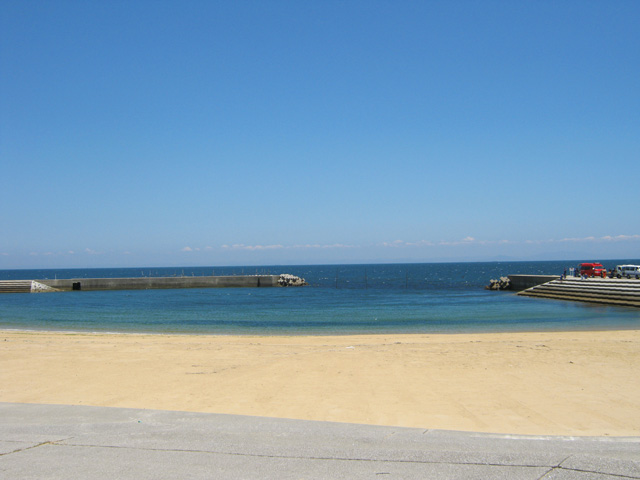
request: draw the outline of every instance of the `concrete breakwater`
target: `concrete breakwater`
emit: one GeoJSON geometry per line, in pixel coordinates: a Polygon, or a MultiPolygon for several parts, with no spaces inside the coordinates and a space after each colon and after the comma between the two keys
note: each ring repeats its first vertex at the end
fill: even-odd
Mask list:
{"type": "Polygon", "coordinates": [[[172,277],[144,277],[122,278],[83,278],[5,281],[0,281],[0,293],[20,293],[52,291],[71,291],[122,290],[151,289],[208,288],[219,288],[276,287],[301,286],[308,284],[302,278],[287,274],[279,275],[248,275],[214,276],[172,277]]]}
{"type": "Polygon", "coordinates": [[[518,295],[543,298],[576,301],[613,305],[640,307],[640,280],[633,279],[589,278],[570,277],[560,278],[520,291],[518,295]]]}
{"type": "Polygon", "coordinates": [[[519,275],[508,275],[508,284],[510,290],[520,291],[555,280],[561,277],[558,275],[519,275]]]}
{"type": "Polygon", "coordinates": [[[498,279],[491,279],[489,285],[484,288],[488,290],[511,290],[520,291],[532,287],[543,284],[561,277],[557,275],[509,275],[507,276],[502,276],[498,279]]]}
{"type": "Polygon", "coordinates": [[[594,303],[623,306],[640,307],[640,280],[634,279],[594,278],[564,277],[557,275],[510,275],[499,280],[492,280],[487,289],[494,290],[514,290],[519,295],[531,297],[594,303]]]}

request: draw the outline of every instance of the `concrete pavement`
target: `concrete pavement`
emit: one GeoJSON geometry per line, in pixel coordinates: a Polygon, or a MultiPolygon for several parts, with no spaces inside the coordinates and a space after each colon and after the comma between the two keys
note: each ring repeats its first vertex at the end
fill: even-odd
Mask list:
{"type": "Polygon", "coordinates": [[[640,437],[613,438],[605,437],[543,437],[468,433],[410,428],[388,427],[214,414],[94,407],[0,403],[0,479],[184,479],[384,479],[543,479],[547,480],[640,479],[640,437]]]}

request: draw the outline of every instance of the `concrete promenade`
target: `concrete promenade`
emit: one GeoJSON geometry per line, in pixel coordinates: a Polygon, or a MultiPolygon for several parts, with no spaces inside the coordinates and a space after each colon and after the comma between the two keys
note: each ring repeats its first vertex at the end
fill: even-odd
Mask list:
{"type": "Polygon", "coordinates": [[[83,479],[254,479],[419,479],[565,479],[588,480],[640,479],[640,438],[576,437],[542,437],[480,434],[408,428],[387,427],[226,415],[78,406],[61,406],[0,403],[0,479],[83,479]]]}

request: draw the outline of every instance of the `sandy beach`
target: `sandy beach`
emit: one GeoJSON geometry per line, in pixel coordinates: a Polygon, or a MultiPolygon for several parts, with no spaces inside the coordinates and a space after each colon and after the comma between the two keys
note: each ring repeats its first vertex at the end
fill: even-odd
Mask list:
{"type": "Polygon", "coordinates": [[[253,415],[288,418],[514,434],[640,436],[640,382],[637,375],[640,362],[640,330],[621,331],[422,335],[294,336],[230,336],[98,334],[0,331],[0,402],[16,402],[108,406],[253,415]]]}

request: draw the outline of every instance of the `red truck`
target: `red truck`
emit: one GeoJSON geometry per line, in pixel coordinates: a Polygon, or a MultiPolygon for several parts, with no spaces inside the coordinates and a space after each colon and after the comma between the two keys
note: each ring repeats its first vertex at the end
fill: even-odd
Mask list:
{"type": "Polygon", "coordinates": [[[605,279],[606,275],[606,270],[601,263],[583,263],[579,265],[580,276],[585,275],[589,277],[599,276],[605,279]]]}

